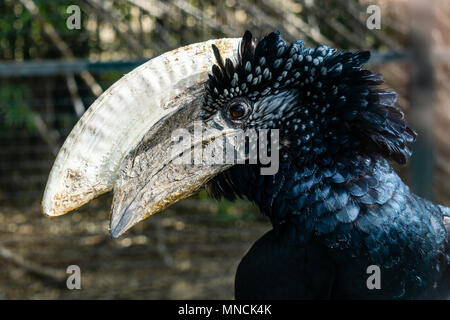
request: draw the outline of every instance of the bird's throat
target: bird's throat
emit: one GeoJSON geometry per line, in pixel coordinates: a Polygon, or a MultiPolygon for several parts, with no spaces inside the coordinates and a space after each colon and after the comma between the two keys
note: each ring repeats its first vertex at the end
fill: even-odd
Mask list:
{"type": "Polygon", "coordinates": [[[326,165],[315,162],[308,165],[299,165],[292,161],[282,162],[279,172],[272,176],[261,176],[256,166],[240,166],[234,167],[214,179],[210,184],[210,190],[214,196],[224,196],[229,199],[244,196],[258,205],[262,213],[268,217],[275,228],[283,223],[290,223],[294,224],[300,238],[305,239],[315,235],[320,236],[331,234],[338,226],[357,222],[365,213],[365,208],[381,206],[393,197],[397,187],[405,187],[386,159],[381,157],[361,155],[354,155],[351,159],[347,158],[335,159],[326,165]]]}

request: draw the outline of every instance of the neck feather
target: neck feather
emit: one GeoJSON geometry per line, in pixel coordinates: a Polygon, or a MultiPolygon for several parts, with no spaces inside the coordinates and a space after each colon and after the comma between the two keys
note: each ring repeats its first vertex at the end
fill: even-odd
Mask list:
{"type": "Polygon", "coordinates": [[[405,186],[389,164],[387,160],[379,156],[355,155],[351,158],[343,157],[325,164],[321,163],[312,163],[306,166],[289,161],[283,161],[278,173],[272,176],[260,176],[258,166],[237,166],[220,175],[210,182],[208,190],[215,197],[224,196],[230,200],[239,197],[246,197],[257,204],[264,215],[268,216],[276,229],[281,223],[287,222],[295,224],[299,234],[305,237],[312,235],[322,235],[332,233],[340,224],[349,224],[358,220],[367,212],[383,205],[389,200],[393,198],[396,189],[405,186]]]}

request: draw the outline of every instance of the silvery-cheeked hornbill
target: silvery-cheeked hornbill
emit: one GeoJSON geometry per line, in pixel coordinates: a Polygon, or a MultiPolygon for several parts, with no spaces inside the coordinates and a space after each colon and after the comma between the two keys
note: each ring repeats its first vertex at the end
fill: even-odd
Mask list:
{"type": "MultiPolygon", "coordinates": [[[[422,199],[412,193],[389,165],[390,160],[404,165],[411,153],[408,146],[417,134],[405,123],[402,112],[395,106],[396,93],[381,88],[382,76],[361,68],[370,58],[369,52],[341,52],[324,45],[308,49],[300,39],[289,44],[275,31],[256,43],[247,31],[242,39],[219,39],[187,46],[154,58],[125,76],[101,96],[77,123],[57,157],[44,194],[43,211],[50,216],[60,215],[77,208],[104,192],[114,190],[110,231],[113,237],[117,237],[141,220],[194,193],[205,186],[212,196],[229,198],[244,197],[255,202],[274,227],[254,244],[238,266],[235,284],[235,298],[365,298],[447,298],[449,294],[450,272],[450,209],[422,199]],[[261,164],[176,164],[171,153],[171,133],[178,128],[192,130],[195,122],[218,137],[230,135],[240,129],[279,129],[279,170],[271,175],[260,174],[261,164]],[[368,289],[368,266],[379,267],[381,288],[368,289]]],[[[189,142],[185,152],[199,146],[203,151],[214,138],[201,136],[189,142]]]]}

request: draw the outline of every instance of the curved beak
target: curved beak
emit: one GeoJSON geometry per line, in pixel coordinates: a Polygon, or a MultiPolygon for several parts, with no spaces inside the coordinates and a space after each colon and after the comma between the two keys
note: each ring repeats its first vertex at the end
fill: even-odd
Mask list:
{"type": "Polygon", "coordinates": [[[215,176],[233,165],[234,161],[226,161],[226,152],[238,150],[239,131],[229,126],[219,114],[205,121],[199,120],[203,98],[201,94],[193,93],[184,95],[181,103],[182,107],[157,122],[146,134],[139,144],[126,156],[121,165],[117,179],[114,185],[114,191],[110,229],[112,237],[118,237],[131,227],[149,216],[162,210],[174,203],[195,193],[208,181],[215,176]]]}
{"type": "Polygon", "coordinates": [[[203,121],[199,121],[207,77],[215,60],[211,45],[215,44],[220,50],[222,57],[236,60],[238,47],[240,39],[219,39],[196,44],[174,50],[151,60],[123,77],[98,98],[78,122],[67,138],[56,159],[49,176],[42,203],[42,211],[49,216],[58,216],[76,209],[103,193],[114,189],[111,223],[111,234],[115,238],[141,220],[196,192],[203,184],[231,165],[218,162],[217,164],[198,156],[200,150],[206,150],[215,138],[234,133],[219,116],[203,121]],[[195,134],[201,128],[206,134],[195,134]],[[184,140],[179,142],[173,137],[184,140]]]}

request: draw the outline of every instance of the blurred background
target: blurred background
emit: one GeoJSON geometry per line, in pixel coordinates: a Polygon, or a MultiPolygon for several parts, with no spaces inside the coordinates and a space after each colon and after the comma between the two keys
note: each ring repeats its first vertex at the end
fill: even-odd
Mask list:
{"type": "Polygon", "coordinates": [[[177,47],[214,38],[241,36],[247,28],[258,38],[273,30],[280,30],[287,41],[303,38],[310,47],[323,43],[345,50],[371,49],[373,53],[369,68],[384,74],[387,86],[399,92],[399,105],[420,135],[413,148],[414,154],[408,165],[396,168],[411,188],[421,196],[448,206],[450,200],[450,0],[259,0],[228,0],[224,1],[176,0],[159,1],[155,0],[0,0],[0,299],[226,299],[233,298],[234,275],[239,261],[254,241],[271,227],[252,204],[243,200],[234,203],[209,200],[204,192],[183,201],[133,228],[125,237],[113,241],[108,234],[108,219],[111,195],[107,194],[69,215],[53,219],[45,218],[40,212],[40,202],[47,177],[57,152],[76,121],[97,97],[124,74],[151,58],[177,47]],[[73,263],[81,268],[81,290],[67,290],[65,269],[73,263]],[[77,27],[72,4],[80,9],[80,28],[68,28],[68,24],[77,27]],[[377,9],[381,17],[379,29],[375,28],[377,9]]]}

